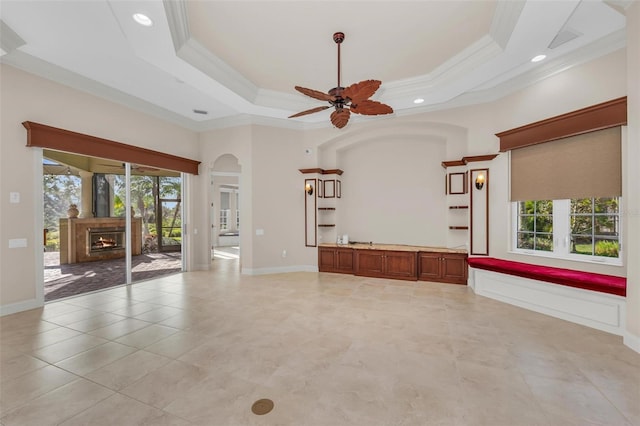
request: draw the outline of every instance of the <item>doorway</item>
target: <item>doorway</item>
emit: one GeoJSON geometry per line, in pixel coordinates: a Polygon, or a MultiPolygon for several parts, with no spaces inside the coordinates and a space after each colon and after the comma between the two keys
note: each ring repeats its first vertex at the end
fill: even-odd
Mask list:
{"type": "Polygon", "coordinates": [[[241,168],[236,157],[230,154],[226,154],[219,157],[214,163],[211,174],[211,187],[210,191],[211,203],[210,218],[211,228],[211,262],[222,262],[235,261],[239,267],[240,251],[241,214],[240,195],[240,180],[241,168]]]}
{"type": "Polygon", "coordinates": [[[182,271],[182,175],[177,172],[141,165],[130,165],[129,184],[127,188],[126,163],[45,149],[42,160],[44,220],[44,298],[46,302],[182,271]],[[131,237],[127,238],[127,208],[131,219],[130,226],[131,237]],[[127,265],[127,252],[132,262],[127,265]],[[130,198],[127,205],[127,191],[130,198]]]}

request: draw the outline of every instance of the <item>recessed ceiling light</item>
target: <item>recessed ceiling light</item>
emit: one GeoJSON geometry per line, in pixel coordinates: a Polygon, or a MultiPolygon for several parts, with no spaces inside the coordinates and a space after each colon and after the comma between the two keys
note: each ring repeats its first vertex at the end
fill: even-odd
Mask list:
{"type": "Polygon", "coordinates": [[[153,21],[147,16],[144,14],[140,13],[136,13],[132,16],[134,20],[141,25],[146,26],[148,27],[153,25],[153,21]]]}
{"type": "Polygon", "coordinates": [[[417,98],[413,100],[414,104],[420,104],[424,102],[424,99],[422,98],[417,98]]]}
{"type": "Polygon", "coordinates": [[[546,55],[542,54],[536,56],[531,59],[531,62],[538,62],[544,60],[546,57],[546,55]]]}

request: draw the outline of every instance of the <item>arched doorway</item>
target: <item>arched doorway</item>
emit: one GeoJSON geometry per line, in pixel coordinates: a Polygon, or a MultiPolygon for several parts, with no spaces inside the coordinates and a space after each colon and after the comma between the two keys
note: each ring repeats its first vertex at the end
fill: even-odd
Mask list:
{"type": "Polygon", "coordinates": [[[232,261],[239,266],[240,250],[240,232],[241,228],[240,215],[240,179],[241,169],[237,157],[231,154],[224,154],[214,162],[211,172],[211,183],[210,194],[211,198],[210,221],[211,258],[212,262],[223,262],[232,261]]]}

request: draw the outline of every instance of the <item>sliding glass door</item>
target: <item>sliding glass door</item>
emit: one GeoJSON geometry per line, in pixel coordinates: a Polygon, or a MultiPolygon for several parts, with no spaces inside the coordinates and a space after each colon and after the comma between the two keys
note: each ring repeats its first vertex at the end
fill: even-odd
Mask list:
{"type": "Polygon", "coordinates": [[[182,179],[180,173],[162,169],[121,163],[104,159],[48,150],[43,150],[45,278],[45,302],[182,271],[182,216],[181,209],[182,179]]]}

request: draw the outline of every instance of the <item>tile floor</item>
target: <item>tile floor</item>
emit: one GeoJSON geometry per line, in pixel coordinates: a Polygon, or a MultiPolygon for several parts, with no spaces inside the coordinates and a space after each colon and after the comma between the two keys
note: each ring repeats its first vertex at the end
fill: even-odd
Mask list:
{"type": "Polygon", "coordinates": [[[241,276],[229,266],[212,271],[179,274],[48,304],[43,308],[1,318],[0,422],[5,426],[50,425],[329,425],[640,425],[640,355],[623,346],[621,338],[474,295],[467,287],[434,283],[394,281],[333,274],[297,273],[262,276],[241,276]],[[254,415],[249,408],[260,398],[273,399],[276,408],[264,416],[254,415]]]}

